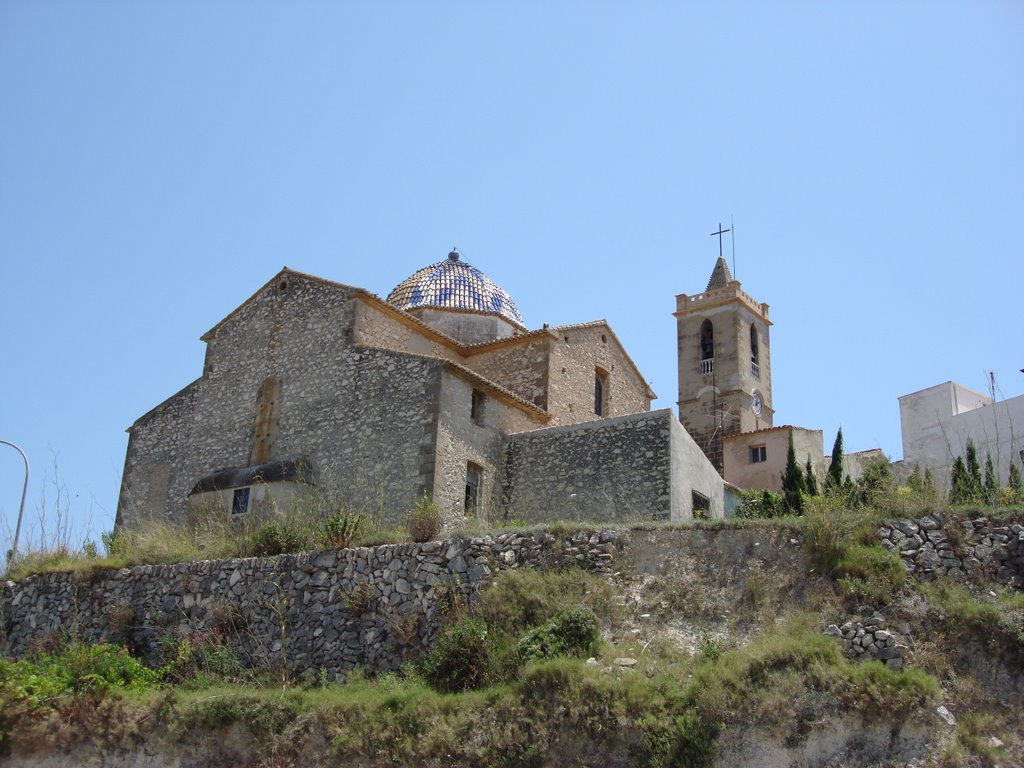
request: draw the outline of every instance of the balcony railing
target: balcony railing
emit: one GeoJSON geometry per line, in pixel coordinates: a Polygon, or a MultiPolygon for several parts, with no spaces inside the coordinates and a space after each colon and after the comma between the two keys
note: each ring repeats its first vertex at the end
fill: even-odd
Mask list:
{"type": "Polygon", "coordinates": [[[759,364],[755,362],[751,362],[751,370],[752,374],[756,379],[760,380],[760,371],[759,364]]]}
{"type": "Polygon", "coordinates": [[[714,358],[709,358],[707,359],[702,359],[700,364],[701,366],[701,374],[706,376],[713,374],[714,368],[714,358]]]}

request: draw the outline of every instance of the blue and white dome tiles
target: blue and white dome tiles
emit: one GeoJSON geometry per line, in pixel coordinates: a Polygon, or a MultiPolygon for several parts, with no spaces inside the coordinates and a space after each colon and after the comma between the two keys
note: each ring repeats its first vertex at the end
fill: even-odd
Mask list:
{"type": "Polygon", "coordinates": [[[387,297],[387,301],[404,310],[423,308],[453,309],[498,315],[520,327],[525,327],[523,319],[509,294],[474,266],[462,260],[457,252],[452,251],[446,260],[422,268],[398,285],[387,297]]]}

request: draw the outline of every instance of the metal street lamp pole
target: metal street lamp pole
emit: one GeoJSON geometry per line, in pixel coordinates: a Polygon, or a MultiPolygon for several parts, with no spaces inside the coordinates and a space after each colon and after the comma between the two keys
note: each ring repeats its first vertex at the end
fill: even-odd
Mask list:
{"type": "Polygon", "coordinates": [[[0,440],[0,444],[8,445],[18,451],[24,461],[25,467],[25,476],[19,512],[14,536],[12,546],[7,555],[7,563],[10,564],[16,555],[22,522],[29,481],[29,461],[24,451],[17,445],[11,442],[4,440],[0,440]]]}

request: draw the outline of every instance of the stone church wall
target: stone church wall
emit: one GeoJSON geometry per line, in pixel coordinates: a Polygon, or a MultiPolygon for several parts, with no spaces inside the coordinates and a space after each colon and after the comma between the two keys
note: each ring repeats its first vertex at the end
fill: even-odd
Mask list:
{"type": "Polygon", "coordinates": [[[557,424],[576,424],[603,418],[649,411],[650,403],[645,382],[639,379],[619,345],[612,336],[605,325],[591,327],[560,329],[557,341],[552,343],[548,408],[557,424]],[[607,373],[606,413],[600,416],[595,413],[595,374],[598,367],[607,373]]]}
{"type": "Polygon", "coordinates": [[[461,524],[466,516],[465,492],[468,466],[471,462],[482,470],[482,486],[478,495],[480,502],[475,514],[479,520],[487,520],[487,505],[500,466],[502,433],[498,426],[509,415],[502,412],[514,410],[493,397],[485,397],[481,407],[482,413],[476,423],[471,417],[473,387],[471,383],[452,373],[446,373],[442,379],[437,441],[437,470],[432,497],[441,512],[444,528],[450,529],[461,524]]]}
{"type": "Polygon", "coordinates": [[[117,525],[137,525],[149,517],[164,518],[172,477],[180,473],[180,458],[188,454],[188,439],[191,433],[195,401],[201,382],[197,380],[139,419],[130,432],[117,514],[117,525]]]}
{"type": "Polygon", "coordinates": [[[669,408],[580,425],[562,426],[507,436],[504,451],[502,485],[502,502],[511,518],[529,523],[560,520],[631,521],[688,519],[692,508],[690,493],[694,488],[710,500],[712,516],[723,517],[722,482],[694,442],[680,437],[684,434],[669,408]]]}
{"type": "Polygon", "coordinates": [[[443,362],[398,353],[354,347],[351,342],[352,308],[344,287],[290,273],[285,280],[270,283],[210,334],[206,372],[193,386],[138,421],[132,431],[117,525],[133,526],[148,517],[183,520],[188,492],[200,478],[220,468],[249,466],[252,456],[258,392],[267,377],[276,376],[280,384],[269,459],[306,457],[311,460],[322,485],[339,491],[340,500],[354,509],[399,516],[433,483],[433,443],[438,415],[437,396],[443,362]]]}
{"type": "Polygon", "coordinates": [[[472,354],[467,357],[464,365],[484,377],[504,387],[528,402],[544,408],[548,402],[548,376],[550,348],[551,341],[550,337],[544,336],[536,340],[517,343],[507,346],[500,346],[495,349],[472,354]]]}
{"type": "Polygon", "coordinates": [[[471,345],[489,342],[495,339],[511,337],[518,329],[499,315],[482,315],[472,311],[462,312],[450,309],[417,308],[409,311],[426,324],[465,345],[471,345]]]}
{"type": "Polygon", "coordinates": [[[677,296],[677,348],[680,415],[684,425],[720,471],[725,471],[721,436],[772,428],[774,416],[772,393],[770,342],[766,314],[752,308],[766,309],[733,283],[730,287],[691,297],[677,296]],[[706,319],[712,323],[714,345],[712,362],[701,362],[701,328],[706,319]],[[752,365],[751,326],[756,330],[758,341],[758,365],[756,374],[752,365]],[[759,390],[762,401],[762,413],[758,415],[751,409],[751,392],[759,390]]]}
{"type": "Polygon", "coordinates": [[[450,347],[428,337],[366,300],[356,300],[355,305],[355,319],[353,331],[353,341],[357,344],[372,347],[389,349],[397,351],[430,356],[462,363],[462,357],[450,347]]]}

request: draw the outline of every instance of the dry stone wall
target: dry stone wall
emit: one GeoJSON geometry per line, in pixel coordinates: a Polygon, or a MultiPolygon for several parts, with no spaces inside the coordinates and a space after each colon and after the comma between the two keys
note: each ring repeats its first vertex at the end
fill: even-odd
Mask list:
{"type": "Polygon", "coordinates": [[[826,628],[825,635],[843,638],[844,655],[855,660],[873,659],[881,661],[892,669],[901,669],[905,662],[912,660],[912,654],[906,641],[900,634],[889,628],[887,621],[881,613],[875,612],[869,616],[859,620],[848,620],[841,627],[833,624],[826,628]]]}
{"type": "Polygon", "coordinates": [[[128,568],[115,571],[42,574],[3,584],[0,596],[0,653],[17,656],[56,634],[70,632],[90,642],[125,641],[153,662],[160,662],[169,639],[188,635],[199,642],[212,634],[229,642],[246,661],[280,666],[297,675],[324,673],[336,680],[358,666],[376,670],[390,670],[415,657],[437,637],[445,609],[456,600],[470,600],[497,570],[526,567],[539,568],[577,566],[608,573],[624,537],[619,531],[587,529],[560,538],[543,531],[506,532],[498,535],[281,556],[128,568]]]}
{"type": "Polygon", "coordinates": [[[929,581],[942,576],[954,579],[978,581],[991,580],[1018,588],[1024,587],[1024,526],[1017,522],[995,522],[985,518],[967,520],[947,528],[938,514],[914,519],[905,518],[896,520],[879,528],[878,533],[884,546],[891,551],[898,553],[907,570],[922,580],[929,581]]]}

